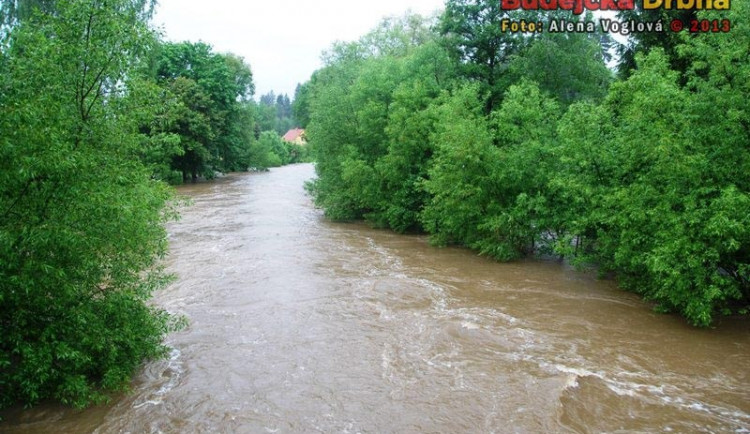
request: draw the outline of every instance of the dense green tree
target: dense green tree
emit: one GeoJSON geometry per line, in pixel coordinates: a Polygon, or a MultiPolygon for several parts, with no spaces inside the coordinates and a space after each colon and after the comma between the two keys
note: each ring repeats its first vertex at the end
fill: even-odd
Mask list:
{"type": "Polygon", "coordinates": [[[15,24],[9,35],[9,44],[4,52],[0,99],[0,298],[0,407],[17,402],[32,404],[47,398],[81,406],[104,398],[103,391],[127,388],[130,377],[145,358],[161,356],[166,351],[161,339],[170,326],[168,314],[145,303],[151,292],[166,281],[155,261],[166,252],[166,235],[162,222],[171,215],[165,208],[171,197],[164,185],[149,178],[149,173],[138,161],[140,141],[135,121],[127,109],[133,67],[153,39],[147,25],[149,10],[141,1],[117,0],[107,1],[56,1],[54,13],[37,12],[15,24]]]}
{"type": "MultiPolygon", "coordinates": [[[[560,134],[564,163],[553,180],[558,192],[572,204],[568,218],[580,259],[592,261],[617,274],[622,286],[640,293],[657,303],[659,310],[679,312],[696,325],[709,325],[719,313],[746,312],[750,299],[750,276],[748,272],[750,236],[747,229],[750,162],[748,121],[750,88],[745,78],[750,72],[750,31],[740,18],[748,13],[747,4],[740,4],[727,14],[703,13],[698,18],[741,20],[731,33],[687,36],[675,42],[666,53],[655,45],[648,57],[643,57],[628,80],[615,85],[604,106],[574,105],[561,123],[560,134]]],[[[561,245],[559,250],[571,251],[570,245],[561,245]]]]}
{"type": "Polygon", "coordinates": [[[269,91],[268,93],[261,96],[259,101],[261,105],[270,106],[274,106],[274,103],[275,105],[277,99],[275,94],[274,91],[269,91]]]}
{"type": "Polygon", "coordinates": [[[315,102],[319,111],[313,115],[308,132],[320,161],[325,163],[316,165],[317,172],[328,174],[320,178],[322,182],[315,184],[318,192],[317,200],[324,208],[329,216],[335,219],[361,218],[365,214],[373,210],[379,198],[376,192],[377,181],[373,166],[376,159],[383,155],[385,146],[384,131],[391,89],[394,84],[391,66],[373,59],[360,61],[356,60],[338,63],[321,75],[321,83],[329,83],[319,94],[315,102]],[[364,64],[373,66],[366,80],[359,72],[365,72],[364,64]],[[327,184],[329,180],[337,180],[332,184],[327,184]]]}
{"type": "Polygon", "coordinates": [[[688,80],[686,88],[693,96],[690,106],[694,124],[692,134],[695,141],[701,143],[710,159],[712,181],[724,184],[735,184],[743,192],[750,192],[750,154],[746,145],[750,142],[750,83],[747,79],[750,74],[750,25],[744,18],[750,14],[750,5],[746,2],[735,2],[731,11],[704,12],[698,16],[703,19],[718,20],[726,19],[732,23],[731,32],[702,34],[695,37],[686,37],[687,43],[678,48],[681,56],[693,60],[686,75],[688,80]]]}
{"type": "Polygon", "coordinates": [[[718,313],[745,309],[748,301],[747,246],[750,239],[746,224],[750,210],[750,199],[747,193],[747,148],[747,131],[743,132],[735,120],[719,114],[720,108],[705,105],[713,90],[690,92],[679,86],[679,73],[669,69],[668,58],[658,49],[642,60],[639,67],[628,80],[614,85],[605,108],[573,107],[560,132],[564,138],[567,160],[556,181],[568,198],[578,197],[578,215],[570,217],[590,246],[585,255],[594,258],[604,271],[615,271],[622,286],[653,300],[661,310],[679,312],[696,325],[708,326],[718,313]],[[723,141],[704,134],[712,129],[702,117],[713,113],[713,124],[720,124],[714,132],[722,135],[723,141]],[[723,152],[732,152],[734,164],[727,166],[727,153],[718,158],[723,152]],[[596,122],[587,127],[585,121],[596,122]],[[739,134],[732,139],[731,131],[739,134]]]}
{"type": "Polygon", "coordinates": [[[488,114],[499,105],[502,95],[510,83],[504,77],[511,59],[529,39],[512,32],[502,30],[502,19],[520,19],[525,13],[503,10],[499,1],[489,0],[447,0],[444,12],[437,27],[443,37],[444,45],[460,67],[462,75],[466,78],[481,84],[480,96],[488,94],[485,101],[485,114],[488,114]]]}
{"type": "Polygon", "coordinates": [[[277,130],[277,111],[275,107],[275,102],[268,104],[261,102],[257,104],[253,104],[254,116],[256,120],[256,129],[258,133],[257,136],[263,131],[275,131],[279,134],[277,130]]]}
{"type": "Polygon", "coordinates": [[[250,67],[246,64],[243,58],[229,53],[221,55],[229,71],[229,76],[234,85],[234,100],[230,102],[225,110],[225,116],[224,123],[219,133],[218,141],[220,165],[222,172],[247,170],[252,163],[250,159],[249,149],[253,140],[254,120],[252,116],[253,111],[250,106],[255,89],[250,67]]]}
{"type": "Polygon", "coordinates": [[[4,27],[8,29],[23,21],[30,19],[35,12],[43,12],[49,14],[55,13],[55,0],[5,0],[0,5],[0,28],[4,27]]]}
{"type": "Polygon", "coordinates": [[[479,228],[484,237],[476,246],[480,251],[502,259],[514,258],[537,253],[547,253],[551,250],[549,244],[555,242],[564,232],[564,222],[557,218],[558,209],[566,206],[549,189],[548,178],[559,170],[559,156],[555,154],[557,120],[560,115],[559,103],[541,91],[535,82],[522,81],[511,86],[506,93],[501,108],[491,115],[496,144],[501,151],[502,163],[493,168],[492,178],[499,186],[499,193],[494,199],[495,207],[488,212],[479,228]]]}
{"type": "Polygon", "coordinates": [[[279,135],[272,131],[264,131],[260,136],[259,140],[252,145],[251,152],[252,160],[254,163],[254,169],[259,170],[266,170],[271,167],[277,167],[285,164],[288,157],[286,149],[279,135]]]}
{"type": "Polygon", "coordinates": [[[603,266],[616,270],[624,286],[637,291],[658,302],[663,309],[680,311],[697,324],[708,325],[715,307],[727,296],[721,289],[721,278],[717,264],[720,254],[710,247],[705,227],[711,215],[707,211],[719,191],[705,183],[702,175],[708,168],[705,155],[690,138],[691,123],[685,109],[690,106],[690,95],[677,85],[677,74],[669,70],[665,56],[655,52],[628,81],[617,85],[610,96],[611,104],[617,106],[618,125],[612,145],[618,158],[616,176],[619,181],[603,198],[603,205],[612,211],[605,223],[610,227],[597,238],[603,266]]]}
{"type": "Polygon", "coordinates": [[[292,118],[292,110],[290,98],[285,94],[281,95],[278,95],[276,100],[277,118],[292,118]]]}
{"type": "Polygon", "coordinates": [[[610,145],[614,135],[613,114],[607,105],[598,105],[590,101],[573,103],[558,123],[558,137],[557,148],[552,150],[558,159],[558,170],[550,174],[548,185],[550,192],[562,205],[553,210],[554,216],[561,221],[565,231],[560,231],[554,250],[559,255],[567,257],[577,264],[596,263],[594,248],[598,232],[605,230],[609,211],[602,204],[603,193],[613,187],[617,181],[616,172],[619,171],[613,150],[610,145]]]}
{"type": "Polygon", "coordinates": [[[476,96],[476,87],[470,87],[458,93],[440,108],[441,116],[434,139],[437,154],[425,185],[432,197],[421,215],[427,229],[437,244],[456,243],[475,248],[484,254],[503,260],[515,259],[534,251],[536,244],[543,240],[555,239],[560,231],[554,217],[555,198],[548,194],[547,179],[556,170],[557,162],[552,153],[555,145],[555,120],[559,112],[558,104],[543,95],[534,83],[523,82],[509,89],[499,110],[495,112],[489,121],[476,112],[477,105],[471,102],[476,96]]]}
{"type": "Polygon", "coordinates": [[[478,240],[477,227],[481,224],[485,212],[492,200],[492,180],[489,175],[493,168],[500,160],[499,149],[494,146],[492,134],[487,120],[482,113],[482,107],[477,103],[478,91],[477,86],[467,86],[457,92],[436,108],[438,119],[433,139],[436,149],[436,154],[429,170],[429,175],[423,186],[432,198],[420,214],[424,227],[431,235],[433,242],[440,245],[449,244],[474,245],[478,240]]]}
{"type": "Polygon", "coordinates": [[[267,170],[268,168],[309,161],[309,156],[307,147],[293,144],[283,141],[279,135],[272,131],[265,131],[260,134],[260,139],[253,143],[250,152],[250,160],[253,161],[253,168],[256,170],[267,170]]]}
{"type": "MultiPolygon", "coordinates": [[[[732,32],[670,35],[666,52],[657,43],[639,42],[650,48],[627,79],[610,84],[611,75],[604,65],[606,35],[566,34],[505,35],[500,32],[502,18],[525,18],[500,11],[497,3],[450,0],[433,37],[404,23],[388,22],[357,42],[335,44],[324,56],[326,64],[304,87],[304,108],[309,114],[308,132],[317,158],[318,177],[310,187],[317,203],[331,219],[363,219],[398,231],[425,230],[436,244],[461,244],[503,261],[531,255],[560,255],[579,265],[595,264],[603,275],[612,273],[622,287],[642,294],[662,311],[678,312],[695,325],[708,326],[721,314],[750,312],[750,138],[750,28],[742,19],[750,12],[745,2],[728,11],[697,13],[699,19],[730,19],[732,32]]],[[[561,11],[547,19],[566,17],[561,11]]]]}
{"type": "Polygon", "coordinates": [[[678,19],[684,24],[686,30],[682,33],[670,31],[658,32],[635,32],[630,34],[627,42],[619,45],[617,50],[619,55],[618,70],[621,77],[627,78],[637,66],[636,55],[640,53],[646,54],[653,48],[661,49],[669,59],[671,69],[683,73],[687,72],[691,64],[690,60],[677,54],[678,46],[681,45],[692,21],[697,19],[698,9],[694,8],[684,9],[669,9],[661,7],[654,9],[643,9],[643,0],[635,0],[635,9],[619,11],[617,15],[618,19],[624,21],[632,20],[636,22],[654,22],[661,21],[667,29],[673,20],[678,19]]]}
{"type": "Polygon", "coordinates": [[[605,65],[600,39],[588,34],[570,33],[543,34],[521,50],[508,64],[508,74],[513,83],[523,78],[536,82],[542,90],[553,96],[564,106],[579,100],[590,100],[601,101],[606,94],[613,75],[605,65]]]}
{"type": "Polygon", "coordinates": [[[272,90],[270,92],[262,96],[256,108],[256,115],[259,131],[274,131],[279,135],[283,135],[289,130],[297,126],[297,122],[294,116],[292,103],[287,94],[276,95],[272,90]]]}
{"type": "Polygon", "coordinates": [[[193,79],[178,77],[170,83],[169,91],[177,98],[180,103],[172,114],[175,120],[169,131],[177,135],[180,139],[181,148],[179,152],[171,156],[171,166],[182,173],[183,181],[190,179],[195,180],[199,175],[209,178],[213,177],[216,166],[213,160],[216,150],[213,146],[216,135],[208,111],[211,104],[211,99],[193,79]]]}
{"type": "Polygon", "coordinates": [[[310,91],[315,75],[314,73],[310,80],[304,84],[298,84],[295,90],[294,99],[292,103],[292,113],[299,127],[306,128],[310,120],[310,91]]]}
{"type": "Polygon", "coordinates": [[[414,111],[421,112],[429,105],[429,99],[440,93],[441,85],[448,85],[451,65],[444,51],[432,42],[421,45],[408,45],[422,42],[429,32],[428,21],[406,16],[404,24],[390,21],[356,43],[336,44],[326,56],[328,66],[317,72],[311,88],[309,136],[318,158],[317,170],[320,176],[313,186],[317,203],[325,209],[328,216],[338,219],[360,218],[366,216],[373,222],[403,231],[418,228],[417,212],[423,200],[419,179],[425,170],[418,161],[408,161],[403,158],[421,154],[420,161],[427,160],[432,152],[424,148],[421,152],[410,149],[412,145],[425,147],[430,126],[429,121],[423,124],[425,131],[408,130],[407,119],[414,111]],[[392,115],[402,125],[388,131],[392,115]],[[410,95],[412,88],[424,93],[415,99],[410,95]],[[398,204],[387,198],[399,196],[398,204]]]}
{"type": "Polygon", "coordinates": [[[183,179],[183,173],[173,163],[173,159],[184,154],[181,137],[176,131],[180,114],[185,110],[179,97],[169,89],[161,87],[149,78],[148,74],[136,74],[130,78],[128,97],[124,108],[136,124],[141,135],[138,155],[140,160],[151,170],[153,178],[166,181],[171,184],[179,184],[183,179]]]}
{"type": "Polygon", "coordinates": [[[388,122],[385,131],[387,135],[387,153],[374,164],[380,180],[378,196],[388,199],[381,202],[378,208],[368,215],[368,219],[381,226],[389,227],[399,232],[423,230],[419,215],[429,198],[423,184],[434,152],[434,148],[431,136],[439,120],[432,106],[444,89],[451,88],[456,81],[456,74],[454,66],[444,49],[433,41],[421,46],[409,56],[403,59],[404,76],[393,92],[393,99],[389,107],[388,122]]]}
{"type": "Polygon", "coordinates": [[[171,168],[181,172],[184,180],[195,179],[199,176],[213,177],[215,172],[245,170],[251,165],[250,152],[254,119],[250,100],[254,91],[251,71],[241,58],[230,54],[216,54],[208,44],[183,42],[179,43],[164,43],[159,47],[155,70],[156,80],[177,103],[167,116],[169,121],[149,126],[153,135],[173,134],[180,138],[180,150],[169,155],[171,168]]]}
{"type": "Polygon", "coordinates": [[[355,200],[342,189],[345,184],[342,178],[343,163],[348,155],[356,155],[355,142],[357,124],[349,98],[349,85],[356,79],[360,65],[356,59],[329,65],[316,73],[316,85],[313,91],[314,97],[311,103],[311,119],[307,130],[307,134],[316,156],[316,172],[318,176],[312,186],[317,204],[323,208],[327,216],[334,219],[348,219],[362,217],[355,200]]]}

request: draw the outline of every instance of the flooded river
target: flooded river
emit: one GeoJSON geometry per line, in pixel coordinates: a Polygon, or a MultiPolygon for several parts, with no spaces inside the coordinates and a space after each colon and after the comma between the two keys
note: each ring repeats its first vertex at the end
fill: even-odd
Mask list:
{"type": "Polygon", "coordinates": [[[425,237],[400,235],[359,225],[326,222],[303,191],[303,182],[315,175],[311,165],[296,165],[258,174],[235,174],[214,182],[182,187],[180,192],[194,199],[181,220],[170,225],[171,252],[168,266],[180,279],[154,297],[157,304],[189,318],[189,328],[168,337],[171,358],[147,364],[127,395],[116,397],[110,405],[79,411],[49,405],[30,410],[6,412],[0,431],[11,433],[471,433],[612,432],[750,432],[750,325],[747,320],[725,321],[714,330],[693,330],[680,318],[655,314],[638,297],[618,290],[612,282],[599,280],[556,263],[524,262],[500,265],[461,248],[430,248],[425,237]]]}

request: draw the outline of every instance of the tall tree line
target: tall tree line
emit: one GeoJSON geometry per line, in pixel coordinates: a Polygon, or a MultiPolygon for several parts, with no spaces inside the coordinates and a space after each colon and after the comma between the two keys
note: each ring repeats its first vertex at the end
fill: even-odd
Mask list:
{"type": "Polygon", "coordinates": [[[142,130],[149,136],[161,139],[154,142],[153,154],[148,156],[150,162],[165,171],[177,171],[183,180],[195,179],[200,176],[211,178],[217,172],[245,170],[252,164],[253,125],[254,121],[252,108],[249,104],[254,91],[251,71],[241,58],[230,54],[215,54],[211,47],[204,43],[181,42],[177,43],[161,43],[153,51],[153,58],[147,78],[157,86],[156,90],[163,103],[163,111],[158,118],[147,118],[142,130]]]}
{"type": "Polygon", "coordinates": [[[167,313],[146,303],[150,293],[168,280],[156,261],[165,254],[167,245],[163,222],[170,217],[171,194],[163,183],[152,180],[150,170],[139,158],[142,137],[131,109],[135,107],[133,85],[156,40],[147,25],[151,5],[143,1],[111,0],[105,8],[95,1],[59,1],[28,9],[17,7],[18,14],[5,16],[4,38],[0,56],[0,284],[0,407],[21,401],[28,404],[51,398],[70,404],[81,405],[105,399],[102,390],[122,389],[143,359],[164,355],[161,337],[176,324],[167,313]]]}
{"type": "Polygon", "coordinates": [[[708,326],[724,315],[750,311],[750,123],[750,58],[750,27],[741,19],[750,12],[746,3],[737,3],[729,13],[699,12],[698,18],[731,20],[731,33],[669,35],[655,42],[642,34],[630,48],[635,65],[623,56],[620,80],[604,66],[611,40],[600,34],[517,34],[500,32],[501,20],[527,18],[538,22],[566,16],[562,13],[506,12],[494,1],[447,0],[445,12],[435,22],[412,16],[386,23],[356,42],[335,44],[324,56],[326,63],[305,85],[305,104],[297,109],[309,115],[308,134],[316,153],[318,178],[309,186],[318,205],[333,219],[365,219],[376,225],[402,231],[428,232],[436,245],[462,244],[499,260],[512,260],[532,255],[556,255],[580,266],[595,265],[603,275],[613,274],[622,287],[639,293],[663,312],[678,312],[694,325],[708,326]]]}
{"type": "Polygon", "coordinates": [[[126,389],[132,376],[144,360],[165,355],[163,336],[183,322],[147,302],[153,291],[164,287],[172,278],[161,269],[160,260],[168,251],[164,223],[176,215],[174,198],[167,184],[238,170],[259,169],[290,162],[289,150],[277,136],[257,139],[253,131],[258,118],[253,101],[254,86],[251,68],[236,55],[217,53],[207,44],[162,42],[149,24],[155,2],[148,0],[13,0],[0,3],[0,409],[18,402],[29,406],[46,399],[81,406],[106,400],[109,392],[126,389]]]}
{"type": "Polygon", "coordinates": [[[267,131],[273,131],[279,135],[283,135],[289,130],[298,126],[292,110],[292,102],[287,94],[276,95],[272,90],[260,97],[256,110],[258,114],[258,122],[256,127],[256,131],[258,135],[262,132],[267,131]]]}

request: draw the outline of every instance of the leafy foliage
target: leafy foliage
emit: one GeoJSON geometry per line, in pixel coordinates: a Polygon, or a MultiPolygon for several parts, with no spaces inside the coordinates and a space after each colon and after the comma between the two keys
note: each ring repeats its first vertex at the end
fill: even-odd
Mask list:
{"type": "Polygon", "coordinates": [[[508,84],[505,79],[505,72],[511,59],[528,41],[517,33],[503,31],[502,19],[520,19],[523,13],[506,11],[501,8],[500,2],[492,0],[447,0],[444,13],[440,17],[439,29],[444,45],[456,63],[462,76],[470,80],[480,83],[482,95],[487,94],[485,105],[485,114],[489,113],[497,107],[508,84]]]}
{"type": "Polygon", "coordinates": [[[310,120],[310,95],[311,83],[309,82],[303,84],[298,84],[295,90],[294,100],[292,103],[292,109],[293,117],[301,128],[306,128],[310,120]]]}
{"type": "Polygon", "coordinates": [[[240,58],[231,54],[215,54],[209,44],[183,42],[179,43],[163,43],[158,46],[153,75],[156,82],[161,89],[161,94],[155,101],[163,100],[160,116],[145,118],[142,128],[151,139],[152,150],[144,160],[153,165],[156,178],[176,180],[173,171],[179,172],[183,181],[199,177],[212,178],[216,172],[224,172],[246,170],[252,165],[250,148],[254,139],[253,134],[255,118],[251,99],[254,89],[250,67],[240,58]]]}
{"type": "MultiPolygon", "coordinates": [[[[732,300],[747,299],[747,281],[740,271],[748,258],[742,253],[747,234],[743,230],[735,231],[746,224],[748,196],[736,187],[745,175],[738,173],[730,179],[721,179],[713,174],[725,171],[726,161],[712,161],[713,144],[702,140],[694,132],[703,129],[695,108],[705,96],[683,90],[678,84],[678,74],[669,70],[667,59],[658,50],[641,60],[641,66],[628,80],[614,86],[606,104],[615,119],[608,142],[608,152],[597,155],[598,163],[589,164],[584,160],[572,161],[573,165],[586,166],[601,173],[590,173],[576,185],[595,192],[592,214],[598,223],[594,241],[597,261],[607,270],[616,271],[623,286],[638,292],[657,303],[660,310],[680,312],[696,325],[709,325],[715,312],[731,312],[732,300]],[[607,173],[606,188],[590,183],[603,172],[607,173]]],[[[743,159],[746,151],[735,147],[736,155],[743,159]]]]}
{"type": "Polygon", "coordinates": [[[595,264],[603,274],[612,273],[624,288],[640,293],[661,311],[679,313],[697,326],[708,326],[721,314],[750,313],[750,181],[749,122],[750,30],[742,18],[750,12],[746,3],[736,5],[730,12],[696,14],[699,18],[732,20],[730,33],[704,34],[636,35],[638,61],[625,80],[614,82],[603,60],[611,42],[603,35],[557,34],[519,35],[500,32],[502,20],[529,16],[501,11],[497,2],[450,0],[432,33],[414,26],[414,16],[385,23],[357,42],[336,44],[325,56],[327,62],[299,92],[305,96],[300,106],[309,117],[309,136],[316,153],[318,178],[311,187],[318,205],[333,219],[362,219],[399,231],[427,231],[435,244],[461,244],[503,261],[531,255],[558,255],[578,265],[595,264]]]}
{"type": "Polygon", "coordinates": [[[292,103],[286,94],[276,96],[272,90],[271,92],[261,96],[259,103],[256,107],[258,121],[256,127],[256,131],[275,131],[278,135],[282,135],[297,125],[297,121],[294,117],[292,103]]]}
{"type": "Polygon", "coordinates": [[[428,21],[407,15],[402,22],[387,21],[356,44],[338,45],[328,54],[329,66],[315,73],[310,90],[310,120],[308,132],[317,156],[317,170],[320,176],[313,186],[317,201],[331,218],[340,219],[367,217],[372,223],[402,231],[421,230],[419,212],[427,198],[421,183],[426,174],[426,162],[433,156],[429,138],[435,119],[429,108],[431,101],[455,79],[455,68],[444,49],[433,40],[437,36],[429,31],[428,21]]]}
{"type": "Polygon", "coordinates": [[[508,71],[513,83],[523,79],[536,82],[542,90],[553,96],[562,104],[567,105],[580,100],[602,101],[611,81],[612,75],[605,65],[600,41],[594,39],[593,35],[576,33],[565,34],[551,33],[536,38],[509,62],[508,71]]]}
{"type": "Polygon", "coordinates": [[[149,178],[149,172],[137,159],[141,141],[135,120],[127,109],[133,69],[154,39],[146,25],[149,12],[143,1],[113,0],[104,5],[93,1],[56,1],[53,12],[40,12],[20,21],[11,29],[9,49],[3,55],[0,100],[0,349],[0,407],[19,401],[30,405],[46,398],[80,406],[105,399],[105,391],[126,388],[131,375],[145,359],[164,355],[163,337],[175,324],[167,313],[145,303],[152,291],[163,286],[169,278],[156,265],[167,249],[163,222],[174,215],[170,210],[171,194],[164,185],[149,178]]]}
{"type": "MultiPolygon", "coordinates": [[[[618,71],[622,78],[626,78],[637,69],[636,58],[638,54],[648,54],[652,48],[660,49],[667,55],[670,65],[670,69],[683,73],[690,68],[691,60],[677,55],[678,48],[682,43],[683,33],[667,31],[665,32],[636,32],[632,34],[626,43],[619,45],[617,50],[620,58],[618,71]]],[[[653,22],[660,21],[668,26],[674,19],[679,19],[686,25],[697,18],[698,9],[694,8],[684,9],[669,9],[665,8],[647,9],[643,8],[643,0],[635,0],[635,9],[619,11],[617,17],[624,22],[629,20],[653,22]]]]}

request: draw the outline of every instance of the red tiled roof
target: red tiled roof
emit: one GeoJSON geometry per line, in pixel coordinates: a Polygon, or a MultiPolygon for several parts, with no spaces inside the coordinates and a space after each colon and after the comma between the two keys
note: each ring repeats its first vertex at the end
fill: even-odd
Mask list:
{"type": "Polygon", "coordinates": [[[304,133],[304,129],[297,128],[289,130],[283,137],[283,141],[284,140],[288,142],[292,142],[296,140],[298,138],[304,133]]]}

